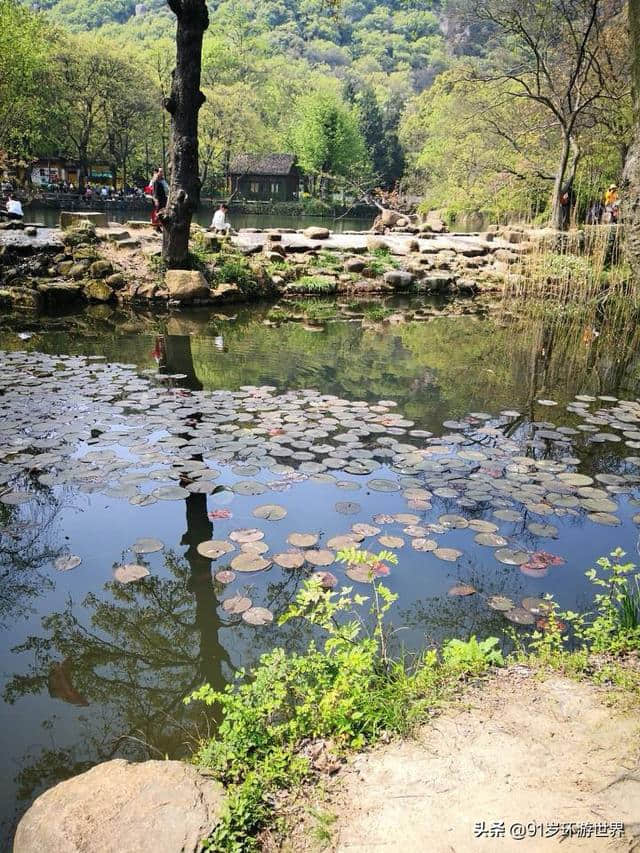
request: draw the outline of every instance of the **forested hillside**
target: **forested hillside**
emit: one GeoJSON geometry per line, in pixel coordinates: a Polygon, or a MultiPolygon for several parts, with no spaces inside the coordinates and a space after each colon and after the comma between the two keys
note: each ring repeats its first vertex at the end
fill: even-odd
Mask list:
{"type": "MultiPolygon", "coordinates": [[[[427,203],[457,211],[481,209],[502,213],[516,210],[543,217],[567,177],[585,205],[619,176],[631,135],[629,44],[623,0],[384,0],[348,0],[335,4],[314,0],[228,0],[210,5],[210,21],[203,47],[203,88],[207,99],[200,113],[200,167],[206,193],[222,188],[230,160],[239,152],[293,151],[308,175],[329,176],[346,187],[394,187],[400,180],[405,191],[427,197],[427,203]]],[[[150,163],[165,161],[169,124],[162,106],[174,60],[175,19],[164,0],[135,4],[129,0],[46,0],[36,13],[12,0],[0,0],[0,58],[9,57],[0,87],[0,150],[23,157],[57,150],[86,163],[93,159],[109,163],[115,177],[144,178],[150,163]],[[13,104],[2,124],[2,105],[13,104]]],[[[311,187],[326,189],[327,181],[311,181],[311,187]]]]}

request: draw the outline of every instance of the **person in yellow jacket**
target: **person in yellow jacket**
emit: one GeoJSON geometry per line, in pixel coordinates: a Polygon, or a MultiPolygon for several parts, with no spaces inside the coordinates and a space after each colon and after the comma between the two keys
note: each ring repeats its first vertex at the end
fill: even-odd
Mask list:
{"type": "Polygon", "coordinates": [[[604,200],[605,206],[612,206],[618,203],[618,190],[617,185],[611,184],[605,193],[604,200]]]}

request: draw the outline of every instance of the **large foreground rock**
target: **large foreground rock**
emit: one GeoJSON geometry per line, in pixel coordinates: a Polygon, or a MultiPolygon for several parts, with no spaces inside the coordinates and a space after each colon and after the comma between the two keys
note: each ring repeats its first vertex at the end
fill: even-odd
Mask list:
{"type": "Polygon", "coordinates": [[[303,230],[303,235],[307,238],[313,240],[322,240],[330,238],[330,233],[329,229],[321,226],[310,226],[303,230]]]}
{"type": "Polygon", "coordinates": [[[108,227],[108,218],[106,212],[93,212],[91,211],[81,212],[64,211],[60,213],[59,225],[63,229],[68,228],[74,224],[83,221],[91,222],[95,227],[108,227]]]}
{"type": "Polygon", "coordinates": [[[150,761],[135,763],[117,759],[96,766],[89,771],[57,785],[38,797],[19,823],[14,840],[13,853],[43,853],[57,851],[61,853],[137,853],[152,850],[156,853],[193,853],[201,849],[201,842],[210,832],[218,820],[223,802],[222,788],[212,780],[202,777],[194,767],[178,761],[150,761]]]}
{"type": "Polygon", "coordinates": [[[165,277],[165,284],[170,298],[182,302],[189,302],[209,296],[209,287],[203,273],[198,271],[178,270],[167,270],[165,277]]]}

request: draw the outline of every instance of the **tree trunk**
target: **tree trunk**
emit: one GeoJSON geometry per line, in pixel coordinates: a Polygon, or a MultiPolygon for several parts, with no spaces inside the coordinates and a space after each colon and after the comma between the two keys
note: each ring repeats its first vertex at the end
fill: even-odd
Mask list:
{"type": "Polygon", "coordinates": [[[634,112],[635,119],[633,139],[628,151],[622,181],[622,216],[625,232],[627,257],[635,280],[640,283],[640,0],[629,0],[629,11],[630,37],[633,64],[634,112]]]}
{"type": "Polygon", "coordinates": [[[170,268],[185,268],[188,264],[189,235],[192,216],[200,202],[200,184],[198,158],[198,113],[205,99],[200,89],[202,42],[204,33],[209,24],[206,0],[168,0],[170,7],[177,17],[177,46],[176,67],[173,72],[171,92],[164,104],[171,117],[170,184],[169,196],[162,220],[163,230],[163,258],[170,268]]]}
{"type": "Polygon", "coordinates": [[[556,173],[553,191],[552,204],[551,227],[558,230],[563,230],[565,226],[563,207],[561,201],[563,187],[571,148],[571,143],[568,135],[563,138],[562,155],[556,173]]]}

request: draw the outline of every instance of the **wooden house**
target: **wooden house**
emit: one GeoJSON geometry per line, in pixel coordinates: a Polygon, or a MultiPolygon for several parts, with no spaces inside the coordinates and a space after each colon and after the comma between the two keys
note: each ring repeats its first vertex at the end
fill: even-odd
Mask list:
{"type": "Polygon", "coordinates": [[[294,154],[273,153],[265,155],[240,154],[230,162],[228,188],[229,193],[250,201],[290,201],[299,199],[300,173],[294,154]]]}

